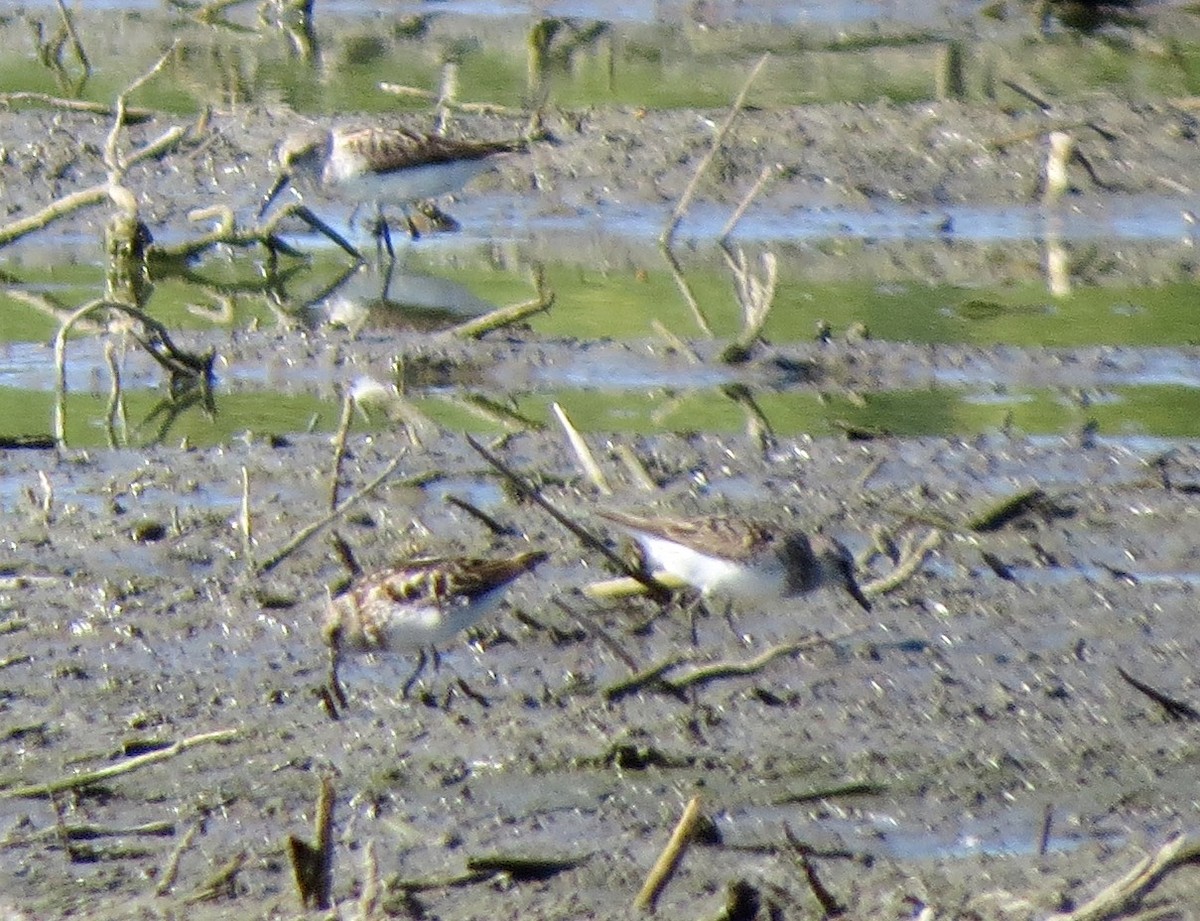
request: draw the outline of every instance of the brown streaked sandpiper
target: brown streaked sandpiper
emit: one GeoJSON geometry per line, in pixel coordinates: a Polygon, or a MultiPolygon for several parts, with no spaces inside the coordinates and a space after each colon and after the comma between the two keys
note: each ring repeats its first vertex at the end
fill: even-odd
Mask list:
{"type": "Polygon", "coordinates": [[[406,696],[427,663],[426,652],[476,623],[499,604],[509,583],[549,558],[545,552],[531,551],[504,558],[420,558],[356,579],[344,593],[330,599],[322,633],[331,653],[330,687],[341,698],[337,673],[341,655],[345,652],[419,652],[418,668],[404,684],[402,696],[406,696]]]}
{"type": "MultiPolygon", "coordinates": [[[[367,127],[357,128],[336,127],[328,130],[312,128],[289,135],[276,148],[281,173],[265,198],[259,214],[264,212],[294,176],[302,175],[359,203],[374,201],[380,223],[378,231],[390,254],[394,257],[387,225],[382,216],[383,203],[392,202],[402,206],[457,191],[474,177],[494,167],[496,156],[526,149],[526,140],[471,141],[417,132],[402,128],[367,127]]],[[[410,233],[418,235],[408,218],[410,233]]]]}
{"type": "Polygon", "coordinates": [[[621,526],[637,540],[652,567],[667,572],[697,589],[704,595],[718,595],[728,599],[759,601],[796,597],[828,585],[841,585],[865,611],[872,607],[855,580],[853,557],[843,544],[825,535],[808,536],[801,532],[730,516],[681,519],[637,516],[604,509],[598,515],[621,526]]]}

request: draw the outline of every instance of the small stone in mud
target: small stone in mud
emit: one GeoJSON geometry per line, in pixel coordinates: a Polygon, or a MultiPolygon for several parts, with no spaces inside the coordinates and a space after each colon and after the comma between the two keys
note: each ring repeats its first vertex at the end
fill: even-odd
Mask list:
{"type": "Polygon", "coordinates": [[[146,543],[159,541],[166,536],[167,530],[165,525],[155,519],[142,519],[131,528],[131,536],[134,541],[146,543]]]}

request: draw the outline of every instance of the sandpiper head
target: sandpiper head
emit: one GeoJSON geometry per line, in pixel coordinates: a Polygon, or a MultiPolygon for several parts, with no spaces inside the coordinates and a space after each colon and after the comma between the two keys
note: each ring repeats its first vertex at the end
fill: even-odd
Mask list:
{"type": "Polygon", "coordinates": [[[824,535],[816,535],[810,539],[801,532],[792,532],[785,537],[780,553],[785,559],[792,561],[790,568],[798,584],[794,588],[799,591],[806,591],[826,583],[841,585],[864,610],[871,610],[871,604],[860,588],[855,577],[855,565],[852,553],[840,542],[824,535]]]}

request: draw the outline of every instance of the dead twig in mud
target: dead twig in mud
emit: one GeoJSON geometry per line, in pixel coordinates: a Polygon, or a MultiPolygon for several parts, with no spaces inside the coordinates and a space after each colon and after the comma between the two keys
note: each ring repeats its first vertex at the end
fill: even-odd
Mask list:
{"type": "Polygon", "coordinates": [[[516,536],[517,532],[515,528],[503,524],[487,513],[470,502],[455,495],[446,495],[444,502],[459,509],[482,524],[496,536],[516,536]]]}
{"type": "Polygon", "coordinates": [[[805,846],[792,832],[789,826],[785,821],[783,828],[785,839],[798,860],[804,873],[810,889],[820,904],[825,918],[837,917],[845,912],[845,907],[841,905],[828,889],[821,881],[810,858],[811,849],[805,846]]]}
{"type": "Polygon", "coordinates": [[[54,340],[55,372],[55,406],[54,437],[60,451],[66,448],[66,337],[77,322],[93,313],[113,310],[139,321],[144,331],[142,335],[134,334],[134,338],[168,373],[169,392],[174,396],[189,386],[198,384],[206,402],[211,401],[212,366],[216,356],[213,350],[198,354],[183,351],[175,345],[166,327],[160,322],[134,306],[120,301],[98,299],[82,306],[67,316],[60,325],[54,340]]]}
{"type": "Polygon", "coordinates": [[[332,886],[333,844],[332,831],[335,796],[332,778],[326,775],[321,778],[321,784],[317,802],[314,834],[316,844],[311,844],[294,835],[289,836],[287,843],[297,888],[302,906],[306,909],[326,910],[332,907],[332,886]]]}
{"type": "Polygon", "coordinates": [[[532,881],[548,879],[560,873],[577,868],[587,862],[591,858],[591,854],[563,857],[556,857],[495,854],[489,855],[471,856],[467,858],[467,872],[494,875],[503,874],[517,881],[532,881]]]}
{"type": "Polygon", "coordinates": [[[92,74],[92,67],[77,32],[70,12],[62,0],[55,0],[60,13],[65,31],[71,42],[72,49],[83,71],[80,81],[81,86],[92,74]]]}
{"type": "Polygon", "coordinates": [[[735,209],[718,236],[718,244],[724,248],[733,231],[754,200],[760,193],[770,179],[781,174],[784,170],[780,164],[770,164],[762,168],[759,176],[735,209]]]}
{"type": "Polygon", "coordinates": [[[684,356],[689,363],[695,365],[702,364],[702,359],[686,342],[669,329],[660,321],[656,318],[651,321],[651,327],[658,336],[664,340],[671,349],[684,356]]]}
{"type": "Polygon", "coordinates": [[[701,800],[699,796],[695,796],[689,801],[666,846],[648,875],[646,881],[634,900],[633,906],[641,911],[652,912],[659,896],[677,869],[702,819],[701,800]]]}
{"type": "Polygon", "coordinates": [[[355,404],[355,392],[351,387],[344,395],[340,419],[333,440],[334,453],[331,467],[329,487],[329,507],[331,511],[337,507],[338,501],[339,484],[348,435],[351,426],[355,404]]]}
{"type": "Polygon", "coordinates": [[[1182,834],[1172,838],[1155,853],[1144,858],[1123,877],[1115,881],[1091,899],[1072,911],[1050,915],[1047,921],[1098,921],[1132,915],[1137,912],[1144,898],[1165,879],[1168,874],[1182,867],[1200,863],[1200,841],[1182,834]]]}
{"type": "Polygon", "coordinates": [[[777,259],[772,252],[763,253],[760,258],[763,270],[762,277],[754,275],[741,248],[734,253],[722,248],[727,264],[733,276],[736,299],[742,311],[743,327],[739,336],[721,352],[720,361],[729,364],[741,363],[749,359],[753,347],[761,335],[773,304],[778,276],[777,259]]]}
{"type": "Polygon", "coordinates": [[[723,661],[700,666],[677,678],[664,679],[665,685],[674,691],[681,691],[691,687],[704,685],[717,680],[754,675],[762,671],[777,659],[822,646],[832,645],[852,635],[851,631],[831,637],[815,635],[802,640],[771,647],[755,658],[743,662],[723,661]]]}
{"type": "Polygon", "coordinates": [[[300,258],[303,254],[287,244],[280,237],[278,227],[285,218],[296,216],[323,235],[358,262],[365,262],[364,256],[357,249],[306,206],[298,202],[288,202],[273,211],[270,218],[265,222],[249,228],[240,227],[232,210],[227,206],[219,205],[192,211],[187,217],[193,221],[216,220],[213,230],[195,239],[168,246],[151,245],[147,251],[147,259],[166,262],[190,260],[213,248],[224,246],[239,248],[261,246],[271,252],[300,258]]]}
{"type": "Polygon", "coordinates": [[[599,553],[612,565],[644,586],[647,594],[661,604],[670,598],[670,591],[646,572],[631,566],[617,554],[607,547],[603,542],[563,513],[541,495],[540,491],[523,477],[518,474],[470,435],[466,434],[465,439],[469,445],[500,473],[522,495],[534,502],[585,545],[599,553]]]}
{"type": "MultiPolygon", "coordinates": [[[[888,788],[881,784],[859,781],[829,787],[816,789],[800,793],[786,795],[771,800],[769,805],[776,806],[800,805],[833,798],[840,798],[858,796],[879,796],[887,792],[888,788]]],[[[848,852],[842,856],[851,856],[848,852]]]]}
{"type": "Polygon", "coordinates": [[[1121,678],[1134,688],[1158,704],[1169,718],[1178,721],[1186,720],[1193,721],[1200,719],[1200,711],[1185,702],[1175,699],[1140,681],[1132,676],[1122,667],[1118,665],[1117,670],[1121,678]]]}
{"type": "MultiPolygon", "coordinates": [[[[86,114],[105,115],[112,115],[115,109],[109,104],[84,100],[57,97],[46,93],[27,91],[0,92],[0,106],[7,106],[16,103],[36,103],[47,107],[86,114]]],[[[126,124],[138,124],[154,118],[157,113],[153,110],[141,108],[126,108],[124,117],[126,124]]]]}
{"type": "Polygon", "coordinates": [[[590,448],[559,403],[552,402],[551,410],[566,435],[568,443],[575,455],[585,475],[596,489],[604,495],[612,495],[612,490],[608,483],[603,471],[590,448]]]}
{"type": "Polygon", "coordinates": [[[544,274],[539,270],[534,275],[536,297],[530,300],[519,304],[501,307],[446,330],[443,335],[464,339],[478,339],[490,332],[519,322],[530,316],[549,310],[555,302],[555,293],[544,286],[544,274]]]}
{"type": "Polygon", "coordinates": [[[202,818],[197,820],[190,825],[177,845],[172,852],[159,876],[159,881],[154,890],[156,895],[161,896],[166,894],[173,888],[178,877],[179,865],[183,856],[192,846],[202,829],[204,824],[202,818]]]}
{"type": "Polygon", "coordinates": [[[671,215],[667,226],[660,236],[659,241],[662,246],[669,247],[679,225],[690,206],[703,175],[719,150],[734,121],[742,108],[751,86],[770,57],[768,52],[762,56],[752,69],[725,119],[714,136],[709,150],[698,165],[694,174],[671,215]]]}
{"type": "Polygon", "coordinates": [[[529,114],[522,110],[494,103],[480,102],[460,102],[445,96],[443,91],[433,91],[418,87],[404,85],[383,81],[378,84],[379,91],[403,98],[418,99],[447,110],[467,114],[474,114],[516,117],[529,114]]]}
{"type": "Polygon", "coordinates": [[[233,895],[237,876],[248,858],[248,851],[240,850],[231,857],[206,881],[184,900],[184,904],[193,904],[205,901],[212,901],[220,897],[223,892],[233,895]]]}
{"type": "Polygon", "coordinates": [[[1047,494],[1039,488],[1031,488],[1003,498],[967,520],[965,527],[969,530],[979,532],[988,532],[998,530],[1010,522],[1043,503],[1047,498],[1047,494]]]}
{"type": "Polygon", "coordinates": [[[251,513],[249,472],[247,466],[242,466],[242,491],[240,512],[238,520],[238,527],[242,542],[243,555],[248,569],[253,570],[254,566],[253,555],[253,522],[251,513]]]}
{"type": "Polygon", "coordinates": [[[868,598],[884,594],[893,590],[916,574],[923,564],[925,559],[941,542],[943,533],[939,530],[933,529],[923,539],[898,561],[890,572],[861,586],[861,590],[868,598]]]}
{"type": "Polygon", "coordinates": [[[223,743],[231,741],[238,736],[239,731],[231,729],[214,731],[186,738],[167,747],[129,758],[119,763],[41,784],[19,786],[0,789],[0,799],[33,798],[49,796],[62,791],[81,789],[139,769],[146,766],[171,759],[188,750],[207,743],[223,743]]]}
{"type": "Polygon", "coordinates": [[[713,338],[713,333],[711,327],[692,290],[673,251],[669,246],[660,246],[660,251],[666,261],[673,280],[676,286],[692,314],[693,318],[702,334],[708,338],[713,338]]]}
{"type": "Polygon", "coordinates": [[[615,448],[616,455],[629,474],[635,486],[642,491],[651,492],[657,492],[660,488],[658,484],[651,476],[641,460],[630,446],[624,443],[618,443],[615,448]]]}
{"type": "Polygon", "coordinates": [[[671,657],[610,685],[603,690],[603,695],[606,701],[611,703],[649,687],[666,691],[686,700],[682,693],[664,678],[665,673],[690,661],[692,656],[686,654],[671,657]]]}
{"type": "Polygon", "coordinates": [[[555,597],[551,600],[560,610],[570,618],[579,622],[587,632],[591,634],[603,643],[621,661],[634,673],[639,672],[639,666],[635,658],[606,630],[593,618],[588,614],[574,610],[559,598],[555,597]]]}
{"type": "MultiPolygon", "coordinates": [[[[299,532],[272,556],[257,565],[254,571],[255,575],[264,575],[272,570],[307,542],[317,532],[342,516],[359,501],[379,487],[397,468],[407,455],[402,453],[391,461],[380,474],[319,519],[302,528],[299,532]]],[[[411,486],[422,486],[441,476],[434,471],[408,478],[403,484],[411,486]]]]}

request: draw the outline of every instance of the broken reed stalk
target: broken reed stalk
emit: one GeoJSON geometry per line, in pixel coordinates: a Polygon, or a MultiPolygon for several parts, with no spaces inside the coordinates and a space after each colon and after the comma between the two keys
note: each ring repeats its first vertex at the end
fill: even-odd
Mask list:
{"type": "MultiPolygon", "coordinates": [[[[582,591],[585,596],[595,600],[613,600],[646,594],[646,587],[644,582],[629,576],[595,581],[583,586],[582,591]]],[[[653,571],[651,575],[655,582],[672,591],[680,590],[689,586],[687,582],[666,571],[653,571]]]]}
{"type": "MultiPolygon", "coordinates": [[[[343,515],[354,505],[381,485],[396,469],[406,456],[406,452],[402,452],[388,464],[380,474],[319,519],[300,529],[296,535],[270,557],[256,566],[255,574],[261,576],[272,570],[309,540],[317,532],[343,515]]],[[[415,482],[428,482],[429,474],[422,478],[414,478],[415,482]]]]}
{"type": "Polygon", "coordinates": [[[659,896],[677,869],[692,839],[702,817],[700,796],[695,796],[689,801],[666,846],[648,875],[646,881],[634,900],[634,908],[651,913],[659,896]]]}
{"type": "Polygon", "coordinates": [[[683,340],[656,318],[651,321],[651,327],[657,335],[665,341],[670,348],[682,355],[691,364],[702,364],[702,358],[683,340]]]}
{"type": "Polygon", "coordinates": [[[612,565],[644,586],[648,595],[660,603],[664,603],[670,596],[669,590],[650,575],[631,566],[596,537],[556,508],[553,504],[543,497],[538,489],[514,471],[472,436],[466,433],[465,438],[466,442],[512,484],[519,493],[534,502],[585,545],[599,553],[612,565]]]}
{"type": "Polygon", "coordinates": [[[297,888],[302,905],[308,909],[327,910],[332,907],[333,865],[333,844],[332,833],[334,806],[336,797],[332,779],[328,774],[321,777],[321,784],[318,796],[314,829],[315,843],[311,844],[294,835],[288,837],[288,848],[297,888]]]}
{"type": "Polygon", "coordinates": [[[62,0],[55,0],[60,13],[65,31],[71,42],[72,49],[83,71],[84,77],[88,79],[92,74],[92,67],[76,30],[72,16],[62,0]]]}
{"type": "Polygon", "coordinates": [[[750,88],[771,55],[767,53],[760,58],[751,71],[725,119],[714,136],[709,150],[698,165],[694,174],[671,215],[667,226],[660,236],[660,245],[669,246],[679,225],[690,206],[702,177],[714,158],[744,104],[750,88]]]}
{"type": "Polygon", "coordinates": [[[78,790],[159,762],[168,760],[190,749],[206,743],[223,743],[233,740],[240,732],[235,729],[214,731],[185,738],[165,748],[135,756],[118,763],[45,783],[19,786],[0,789],[0,799],[30,798],[48,796],[67,790],[78,790]]]}
{"type": "Polygon", "coordinates": [[[612,490],[608,483],[603,471],[590,448],[559,403],[552,402],[551,410],[566,435],[569,444],[585,474],[597,490],[604,495],[612,495],[612,490]]]}

